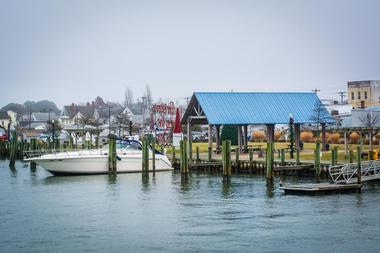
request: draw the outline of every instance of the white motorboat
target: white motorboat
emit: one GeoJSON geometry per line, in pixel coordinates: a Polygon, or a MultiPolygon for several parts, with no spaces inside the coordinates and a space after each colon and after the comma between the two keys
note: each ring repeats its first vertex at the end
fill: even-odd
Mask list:
{"type": "MultiPolygon", "coordinates": [[[[104,174],[108,173],[108,148],[102,148],[104,149],[88,150],[83,150],[69,151],[45,154],[40,154],[36,156],[26,154],[24,161],[33,161],[50,172],[55,175],[77,175],[104,174]]],[[[125,141],[127,142],[117,144],[117,173],[127,173],[142,172],[142,158],[141,143],[137,141],[125,141]]],[[[173,169],[167,156],[155,150],[155,167],[156,171],[165,171],[173,169]]],[[[152,169],[152,154],[153,150],[151,147],[149,156],[150,170],[152,169]]]]}

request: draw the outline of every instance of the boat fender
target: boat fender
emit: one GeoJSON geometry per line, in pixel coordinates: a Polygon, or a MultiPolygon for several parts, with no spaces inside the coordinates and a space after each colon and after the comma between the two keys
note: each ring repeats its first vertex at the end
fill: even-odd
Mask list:
{"type": "Polygon", "coordinates": [[[116,157],[118,161],[121,161],[122,160],[121,157],[117,156],[116,157]]]}

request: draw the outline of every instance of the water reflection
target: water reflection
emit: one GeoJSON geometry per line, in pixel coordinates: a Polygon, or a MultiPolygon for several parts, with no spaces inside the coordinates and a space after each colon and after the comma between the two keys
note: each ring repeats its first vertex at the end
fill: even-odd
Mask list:
{"type": "Polygon", "coordinates": [[[233,196],[231,188],[231,182],[224,182],[223,180],[222,189],[222,196],[226,199],[228,199],[232,197],[233,196]]]}
{"type": "Polygon", "coordinates": [[[141,187],[142,185],[142,192],[147,193],[151,192],[150,191],[150,187],[149,174],[145,173],[142,173],[142,178],[141,176],[142,181],[140,182],[142,182],[141,187]]]}
{"type": "Polygon", "coordinates": [[[110,185],[118,183],[117,182],[117,174],[110,173],[109,175],[108,173],[108,182],[110,185]]]}

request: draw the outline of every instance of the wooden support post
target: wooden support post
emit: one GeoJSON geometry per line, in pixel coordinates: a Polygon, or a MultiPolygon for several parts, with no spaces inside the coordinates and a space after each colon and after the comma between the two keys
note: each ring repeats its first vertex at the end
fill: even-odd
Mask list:
{"type": "Polygon", "coordinates": [[[335,160],[335,148],[331,148],[331,166],[335,166],[336,165],[335,160]]]}
{"type": "Polygon", "coordinates": [[[273,184],[273,179],[274,175],[273,170],[273,162],[274,156],[273,158],[274,138],[274,130],[275,126],[273,124],[269,124],[268,126],[267,124],[267,140],[266,159],[266,172],[267,186],[272,186],[273,184]]]}
{"type": "Polygon", "coordinates": [[[212,148],[212,125],[208,125],[208,148],[212,148]]]}
{"type": "Polygon", "coordinates": [[[314,152],[314,161],[315,173],[317,181],[319,181],[320,177],[320,154],[321,150],[320,147],[321,143],[318,141],[317,140],[316,147],[316,148],[314,152]]]}
{"type": "Polygon", "coordinates": [[[187,156],[189,161],[189,163],[190,165],[193,161],[193,157],[192,146],[192,139],[189,139],[188,142],[187,150],[188,154],[187,156]]]}
{"type": "Polygon", "coordinates": [[[235,162],[236,168],[235,172],[237,173],[239,168],[240,168],[240,162],[239,158],[240,160],[240,155],[238,147],[235,149],[235,162]]]}
{"type": "Polygon", "coordinates": [[[200,161],[199,152],[199,148],[197,145],[196,150],[196,163],[199,163],[200,161]]]}
{"type": "Polygon", "coordinates": [[[187,148],[186,150],[187,154],[186,155],[188,159],[188,161],[191,165],[192,161],[192,137],[191,124],[190,119],[187,123],[187,145],[186,143],[187,148]]]}
{"type": "Polygon", "coordinates": [[[344,158],[347,159],[348,157],[348,147],[347,136],[347,132],[344,132],[344,158]]]}
{"type": "Polygon", "coordinates": [[[339,164],[338,163],[338,147],[335,147],[334,150],[335,156],[334,161],[335,159],[335,165],[339,164]]]}
{"type": "Polygon", "coordinates": [[[253,167],[253,148],[249,148],[249,165],[252,170],[253,167]]]}
{"type": "MultiPolygon", "coordinates": [[[[327,138],[326,137],[326,125],[325,123],[321,123],[322,133],[322,150],[325,151],[326,151],[327,138]]],[[[317,137],[318,139],[318,136],[317,137]]]]}
{"type": "Polygon", "coordinates": [[[176,150],[175,146],[172,146],[172,165],[175,165],[176,163],[176,150]]]}
{"type": "Polygon", "coordinates": [[[285,149],[281,149],[281,165],[284,166],[285,164],[285,149]]]}
{"type": "Polygon", "coordinates": [[[188,166],[187,149],[187,140],[183,140],[182,142],[181,140],[181,173],[182,175],[186,175],[188,172],[188,166]]]}
{"type": "Polygon", "coordinates": [[[220,133],[220,129],[221,125],[217,125],[215,126],[216,128],[216,153],[220,153],[221,151],[221,144],[220,133]]]}
{"type": "Polygon", "coordinates": [[[208,147],[208,162],[211,162],[212,160],[212,147],[208,147]]]}
{"type": "MultiPolygon", "coordinates": [[[[36,138],[35,140],[34,138],[29,141],[31,142],[30,149],[31,151],[35,151],[37,149],[36,140],[36,138]]],[[[32,161],[30,161],[30,167],[31,171],[35,171],[36,169],[36,162],[32,161]]]]}
{"type": "Polygon", "coordinates": [[[116,139],[114,136],[110,136],[109,139],[109,150],[108,154],[109,172],[111,174],[116,174],[117,168],[116,169],[117,164],[116,159],[116,139]]]}
{"type": "Polygon", "coordinates": [[[247,152],[248,148],[248,125],[244,125],[243,128],[244,129],[243,134],[243,138],[244,152],[247,152]]]}
{"type": "Polygon", "coordinates": [[[349,152],[349,163],[353,163],[353,150],[350,149],[349,152]]]}
{"type": "Polygon", "coordinates": [[[99,147],[99,134],[97,134],[97,136],[95,138],[95,144],[97,150],[99,147]]]}
{"type": "Polygon", "coordinates": [[[12,134],[12,140],[10,142],[9,162],[9,167],[12,169],[16,168],[15,167],[15,163],[17,152],[17,134],[15,130],[12,134]]]}
{"type": "Polygon", "coordinates": [[[362,183],[361,178],[362,173],[361,170],[361,149],[359,145],[357,148],[357,183],[360,184],[362,183]]]}
{"type": "Polygon", "coordinates": [[[295,139],[296,155],[296,165],[299,165],[300,163],[300,149],[301,151],[300,144],[301,140],[300,135],[301,131],[300,126],[300,124],[296,123],[298,124],[295,124],[294,132],[295,134],[295,139]]]}
{"type": "Polygon", "coordinates": [[[147,176],[149,171],[149,141],[147,136],[146,135],[143,139],[142,146],[142,171],[143,175],[147,176]]]}
{"type": "Polygon", "coordinates": [[[231,167],[231,142],[229,141],[223,141],[222,144],[222,153],[223,171],[223,182],[226,183],[230,182],[231,172],[232,172],[231,167]]]}
{"type": "Polygon", "coordinates": [[[237,125],[238,141],[238,145],[237,149],[235,149],[237,153],[240,153],[242,150],[242,129],[241,125],[237,125]]]}
{"type": "Polygon", "coordinates": [[[154,136],[152,136],[151,141],[152,139],[152,144],[151,142],[152,148],[152,169],[154,175],[156,171],[156,148],[155,150],[156,142],[156,137],[154,136]]]}

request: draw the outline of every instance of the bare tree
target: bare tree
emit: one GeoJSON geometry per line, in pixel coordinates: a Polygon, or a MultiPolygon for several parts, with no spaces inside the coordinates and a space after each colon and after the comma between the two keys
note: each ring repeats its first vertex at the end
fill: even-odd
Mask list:
{"type": "Polygon", "coordinates": [[[373,141],[374,129],[375,125],[379,123],[380,121],[378,115],[373,115],[373,111],[370,111],[366,113],[367,114],[360,117],[359,116],[359,120],[368,131],[369,139],[369,150],[372,151],[373,149],[373,141]]]}
{"type": "Polygon", "coordinates": [[[128,86],[126,89],[124,96],[124,106],[126,106],[130,107],[131,103],[132,105],[134,101],[134,97],[133,90],[128,86]]]}
{"type": "Polygon", "coordinates": [[[144,94],[144,98],[145,96],[147,100],[147,104],[149,105],[152,104],[153,101],[151,89],[149,85],[150,84],[146,84],[146,90],[144,94]]]}

